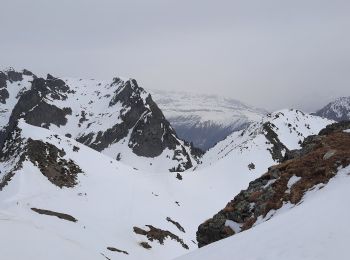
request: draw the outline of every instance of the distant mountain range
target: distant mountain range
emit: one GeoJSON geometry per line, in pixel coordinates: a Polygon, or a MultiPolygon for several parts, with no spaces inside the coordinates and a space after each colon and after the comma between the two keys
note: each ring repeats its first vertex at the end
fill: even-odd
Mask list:
{"type": "Polygon", "coordinates": [[[162,110],[165,116],[173,126],[180,138],[193,143],[197,147],[205,151],[210,148],[233,132],[243,129],[253,122],[259,121],[262,117],[268,113],[267,111],[247,105],[237,100],[229,98],[212,95],[203,95],[186,92],[163,91],[157,90],[151,90],[152,96],[162,110]]]}

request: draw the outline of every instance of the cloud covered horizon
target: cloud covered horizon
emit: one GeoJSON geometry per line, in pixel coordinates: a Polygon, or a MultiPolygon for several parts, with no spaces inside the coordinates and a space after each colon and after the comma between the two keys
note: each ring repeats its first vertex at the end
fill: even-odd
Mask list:
{"type": "Polygon", "coordinates": [[[151,0],[147,1],[135,0],[124,1],[114,0],[30,0],[0,0],[3,12],[0,18],[0,29],[1,35],[0,48],[1,66],[12,66],[16,68],[26,68],[36,73],[51,73],[57,76],[107,79],[118,76],[135,78],[146,89],[176,90],[207,94],[216,94],[233,98],[271,111],[289,107],[298,108],[308,112],[318,109],[337,97],[350,95],[350,2],[339,0],[330,1],[322,0],[286,1],[268,0],[264,1],[254,0],[238,1],[220,0],[216,1],[202,0],[151,0]]]}

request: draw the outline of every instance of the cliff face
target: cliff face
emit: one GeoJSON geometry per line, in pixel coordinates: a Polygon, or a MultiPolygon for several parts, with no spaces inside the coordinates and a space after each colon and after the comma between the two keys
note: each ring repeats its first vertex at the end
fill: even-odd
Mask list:
{"type": "Polygon", "coordinates": [[[320,189],[330,181],[335,175],[340,168],[344,168],[350,164],[350,135],[349,131],[343,131],[350,128],[350,122],[344,122],[331,125],[320,131],[319,135],[310,136],[306,138],[302,144],[302,149],[298,150],[287,151],[284,159],[282,163],[272,167],[263,175],[250,183],[248,188],[242,191],[217,214],[199,226],[197,233],[198,246],[201,247],[243,231],[271,218],[282,208],[289,207],[293,205],[297,205],[302,202],[305,194],[310,191],[316,189],[320,189]]]}

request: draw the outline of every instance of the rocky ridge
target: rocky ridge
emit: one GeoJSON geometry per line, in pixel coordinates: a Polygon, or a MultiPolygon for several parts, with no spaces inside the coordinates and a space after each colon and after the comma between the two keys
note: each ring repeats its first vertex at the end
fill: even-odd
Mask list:
{"type": "Polygon", "coordinates": [[[140,160],[140,165],[133,166],[149,168],[156,167],[164,169],[164,166],[157,166],[157,157],[168,161],[166,170],[175,171],[183,171],[196,165],[196,161],[201,154],[199,150],[180,140],[173,129],[149,94],[137,84],[136,80],[132,79],[125,80],[120,78],[115,78],[110,82],[102,82],[93,80],[63,79],[55,77],[49,74],[46,78],[40,78],[26,70],[19,72],[12,69],[0,73],[0,100],[3,104],[4,109],[0,112],[1,119],[0,124],[0,149],[9,135],[13,130],[18,120],[22,118],[28,123],[32,125],[46,128],[75,139],[79,142],[119,160],[127,162],[140,160]]]}
{"type": "Polygon", "coordinates": [[[283,207],[291,207],[300,203],[307,192],[314,189],[319,189],[326,185],[330,179],[334,177],[338,169],[346,167],[350,164],[350,134],[342,130],[350,128],[350,122],[345,122],[331,125],[320,131],[319,135],[315,135],[307,137],[302,144],[302,149],[298,150],[287,151],[284,159],[282,163],[269,168],[267,173],[250,183],[248,188],[242,191],[217,214],[199,226],[197,233],[198,246],[201,247],[243,231],[271,218],[283,207]]]}

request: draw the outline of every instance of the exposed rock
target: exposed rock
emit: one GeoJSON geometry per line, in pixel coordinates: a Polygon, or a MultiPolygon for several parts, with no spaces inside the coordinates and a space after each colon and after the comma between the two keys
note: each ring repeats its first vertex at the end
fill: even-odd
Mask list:
{"type": "Polygon", "coordinates": [[[272,148],[270,150],[273,160],[277,161],[278,162],[282,162],[284,158],[284,152],[288,151],[288,148],[279,140],[278,136],[274,130],[272,130],[276,127],[273,123],[269,122],[267,122],[263,124],[263,132],[267,140],[272,144],[272,148]]]}
{"type": "Polygon", "coordinates": [[[141,244],[139,245],[146,249],[150,249],[153,247],[151,246],[150,246],[148,242],[142,242],[138,243],[141,244]]]}
{"type": "Polygon", "coordinates": [[[254,163],[250,163],[248,166],[249,171],[250,170],[254,170],[255,168],[255,164],[254,163]]]}
{"type": "Polygon", "coordinates": [[[29,160],[34,164],[38,166],[43,175],[47,177],[50,182],[61,188],[64,187],[74,187],[77,183],[77,175],[83,172],[78,165],[74,163],[71,159],[67,160],[63,158],[65,154],[64,150],[60,150],[56,147],[51,144],[47,143],[37,140],[28,139],[27,143],[27,147],[26,154],[29,160]]]}
{"type": "Polygon", "coordinates": [[[68,160],[64,158],[66,153],[50,143],[46,143],[40,140],[34,140],[30,138],[26,140],[23,139],[21,135],[21,129],[16,126],[13,131],[8,136],[0,155],[0,162],[12,162],[13,168],[3,173],[4,178],[0,180],[0,190],[5,186],[12,177],[16,171],[22,167],[22,163],[27,159],[37,166],[42,174],[47,177],[50,182],[59,187],[74,187],[77,183],[77,175],[83,172],[78,165],[70,159],[68,160]]]}
{"type": "Polygon", "coordinates": [[[50,124],[54,124],[58,126],[65,125],[67,121],[66,116],[72,113],[71,108],[65,108],[61,109],[52,104],[48,104],[45,100],[45,97],[50,94],[55,93],[58,99],[64,99],[65,97],[64,93],[68,92],[69,90],[62,80],[54,79],[46,80],[39,78],[33,81],[31,89],[22,93],[11,114],[8,125],[5,131],[0,133],[0,150],[7,136],[14,128],[20,118],[24,118],[27,123],[37,126],[48,128],[50,124]]]}
{"type": "Polygon", "coordinates": [[[23,79],[22,73],[14,71],[15,70],[9,70],[7,71],[8,79],[11,83],[12,82],[22,81],[23,79]]]}
{"type": "Polygon", "coordinates": [[[56,212],[55,211],[40,209],[36,208],[32,208],[30,209],[39,214],[51,216],[54,216],[61,219],[73,222],[77,222],[77,219],[72,216],[68,214],[56,212]]]}
{"type": "Polygon", "coordinates": [[[128,255],[130,254],[126,251],[122,250],[112,247],[107,247],[108,250],[114,252],[122,253],[128,255]]]}
{"type": "Polygon", "coordinates": [[[180,225],[181,224],[173,220],[169,217],[167,217],[166,220],[171,223],[175,225],[181,232],[185,233],[185,229],[180,225]]]}
{"type": "Polygon", "coordinates": [[[185,244],[182,239],[181,239],[176,235],[172,233],[169,231],[156,228],[151,225],[146,225],[149,229],[149,231],[144,230],[138,227],[134,227],[133,229],[135,233],[141,235],[146,236],[148,240],[152,242],[152,241],[156,240],[162,245],[164,244],[164,240],[169,237],[170,238],[181,244],[183,248],[188,249],[189,249],[188,245],[185,244]]]}
{"type": "Polygon", "coordinates": [[[6,103],[6,99],[10,98],[9,97],[9,91],[8,93],[7,89],[0,89],[0,103],[4,104],[6,103]]]}
{"type": "Polygon", "coordinates": [[[320,131],[319,135],[327,135],[335,132],[339,132],[348,129],[350,129],[350,121],[342,121],[342,122],[331,124],[329,125],[325,128],[320,131]]]}
{"type": "Polygon", "coordinates": [[[305,193],[319,184],[326,184],[337,172],[339,167],[347,167],[350,163],[350,135],[340,131],[342,124],[332,126],[332,131],[327,131],[327,135],[313,136],[306,138],[302,145],[302,149],[298,151],[290,152],[284,162],[278,165],[270,167],[267,172],[259,178],[251,182],[246,190],[241,191],[226,207],[213,217],[199,226],[197,233],[198,246],[201,247],[232,235],[236,232],[228,230],[227,221],[232,221],[241,226],[241,231],[247,230],[253,226],[259,217],[263,219],[272,217],[273,210],[277,210],[287,203],[296,204],[300,203],[305,193]]]}

